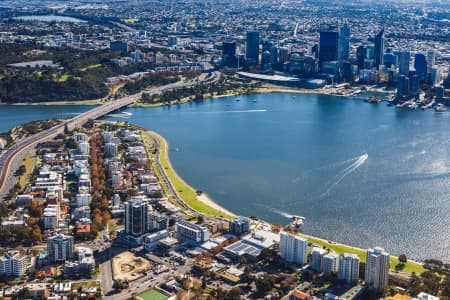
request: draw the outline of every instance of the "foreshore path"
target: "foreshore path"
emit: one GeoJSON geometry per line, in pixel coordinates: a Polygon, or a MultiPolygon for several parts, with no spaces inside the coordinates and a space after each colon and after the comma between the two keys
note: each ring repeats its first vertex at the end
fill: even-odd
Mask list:
{"type": "Polygon", "coordinates": [[[169,147],[167,141],[160,135],[153,131],[145,130],[144,135],[152,140],[157,150],[155,154],[154,161],[164,182],[179,205],[185,209],[197,215],[203,215],[211,217],[217,217],[226,219],[230,219],[236,215],[218,204],[209,198],[206,194],[202,193],[199,195],[195,189],[188,184],[177,174],[170,161],[169,154],[169,147]]]}

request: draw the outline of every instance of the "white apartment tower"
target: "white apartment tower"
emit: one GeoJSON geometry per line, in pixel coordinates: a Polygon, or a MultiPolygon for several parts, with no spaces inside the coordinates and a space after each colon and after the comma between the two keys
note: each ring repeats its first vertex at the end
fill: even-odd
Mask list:
{"type": "Polygon", "coordinates": [[[285,232],[281,232],[280,237],[280,254],[283,260],[291,263],[295,263],[301,265],[305,264],[307,261],[307,248],[308,244],[307,240],[297,235],[292,234],[285,232]]]}
{"type": "Polygon", "coordinates": [[[369,290],[380,293],[383,293],[386,289],[388,282],[389,263],[390,255],[384,249],[379,247],[375,247],[374,249],[368,249],[366,255],[366,265],[365,276],[366,286],[369,290]]]}
{"type": "Polygon", "coordinates": [[[344,281],[348,284],[350,284],[358,281],[359,277],[359,267],[360,261],[359,257],[355,254],[350,254],[346,253],[340,258],[339,262],[339,266],[338,279],[344,281]]]}

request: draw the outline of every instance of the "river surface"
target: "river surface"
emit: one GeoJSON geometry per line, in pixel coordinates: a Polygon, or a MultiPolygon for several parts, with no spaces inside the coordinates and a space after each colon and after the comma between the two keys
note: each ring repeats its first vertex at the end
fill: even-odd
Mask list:
{"type": "MultiPolygon", "coordinates": [[[[437,258],[450,261],[450,112],[398,110],[385,104],[366,104],[359,98],[343,98],[331,96],[302,94],[259,94],[254,95],[211,100],[177,106],[154,108],[129,108],[111,115],[106,119],[132,122],[162,134],[169,141],[171,160],[178,173],[193,186],[208,193],[215,201],[238,214],[256,216],[269,221],[286,224],[292,214],[306,217],[304,232],[323,238],[361,247],[381,246],[393,254],[405,253],[414,259],[437,258]]],[[[74,113],[74,108],[59,107],[55,114],[74,113]]],[[[0,107],[0,117],[11,109],[17,107],[0,107]]],[[[49,115],[51,107],[44,107],[49,115]]],[[[24,118],[19,116],[18,123],[24,118]]]]}

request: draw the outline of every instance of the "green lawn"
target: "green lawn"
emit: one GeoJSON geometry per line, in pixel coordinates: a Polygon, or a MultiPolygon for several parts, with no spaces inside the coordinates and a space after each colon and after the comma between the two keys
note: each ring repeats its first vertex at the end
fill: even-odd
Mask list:
{"type": "MultiPolygon", "coordinates": [[[[331,244],[326,241],[306,235],[300,233],[300,235],[307,239],[311,243],[320,247],[325,247],[331,251],[339,253],[348,253],[357,254],[362,262],[365,262],[366,258],[366,251],[361,249],[355,248],[349,246],[338,244],[331,244]]],[[[414,262],[408,261],[403,269],[400,270],[401,272],[410,273],[414,272],[419,274],[425,271],[425,268],[421,264],[414,262]]],[[[394,256],[390,256],[390,268],[395,271],[395,267],[399,263],[398,258],[394,256]]]]}
{"type": "Polygon", "coordinates": [[[151,289],[147,291],[137,296],[141,299],[144,300],[165,300],[169,297],[155,289],[151,289]]]}
{"type": "Polygon", "coordinates": [[[22,162],[22,165],[24,165],[26,169],[25,173],[21,176],[20,177],[19,183],[23,188],[26,185],[30,176],[34,170],[35,166],[35,159],[32,152],[30,152],[26,154],[22,162]]]}
{"type": "Polygon", "coordinates": [[[72,290],[77,291],[79,287],[86,288],[94,287],[98,289],[96,290],[100,290],[101,289],[100,282],[98,281],[82,281],[78,282],[74,282],[72,285],[72,290]]]}
{"type": "Polygon", "coordinates": [[[88,69],[93,69],[98,68],[102,66],[102,64],[92,64],[94,65],[90,65],[80,69],[80,71],[84,72],[85,71],[90,70],[88,69]]]}
{"type": "Polygon", "coordinates": [[[139,21],[139,19],[137,18],[130,18],[126,19],[122,19],[123,22],[127,24],[133,24],[139,21]]]}
{"type": "Polygon", "coordinates": [[[229,219],[234,217],[227,215],[220,211],[210,207],[197,199],[197,195],[196,191],[180,178],[173,168],[170,162],[168,154],[168,147],[167,143],[164,138],[156,134],[147,131],[146,135],[150,138],[154,137],[158,139],[160,144],[160,158],[160,163],[170,181],[171,181],[179,196],[191,207],[195,210],[201,213],[214,217],[221,217],[229,219]]]}
{"type": "Polygon", "coordinates": [[[53,80],[56,82],[64,82],[68,80],[71,76],[70,75],[65,73],[66,74],[64,74],[59,77],[57,73],[53,74],[53,80]]]}

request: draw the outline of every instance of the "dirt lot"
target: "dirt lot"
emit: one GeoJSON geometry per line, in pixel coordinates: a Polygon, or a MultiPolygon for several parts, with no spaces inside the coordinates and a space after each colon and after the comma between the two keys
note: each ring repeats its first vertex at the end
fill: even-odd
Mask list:
{"type": "Polygon", "coordinates": [[[116,280],[125,280],[132,281],[137,279],[143,276],[140,272],[144,270],[148,270],[150,267],[150,262],[145,259],[141,257],[136,256],[130,252],[123,252],[113,258],[112,263],[114,278],[116,280]]]}

